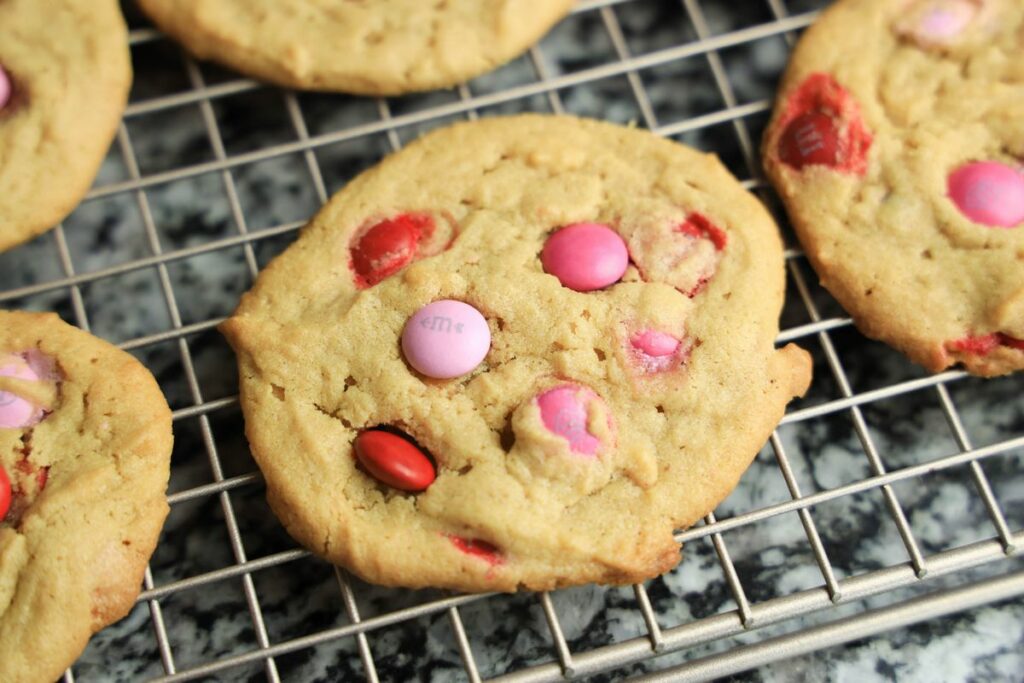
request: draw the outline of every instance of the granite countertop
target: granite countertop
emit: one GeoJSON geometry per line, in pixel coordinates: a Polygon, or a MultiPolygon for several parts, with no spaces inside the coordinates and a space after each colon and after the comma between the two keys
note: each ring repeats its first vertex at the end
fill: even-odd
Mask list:
{"type": "MultiPolygon", "coordinates": [[[[221,570],[224,578],[178,586],[158,601],[175,667],[180,671],[251,651],[261,644],[253,616],[257,609],[272,645],[352,623],[334,568],[297,550],[270,512],[244,438],[233,358],[211,322],[229,314],[260,268],[294,240],[297,228],[320,204],[308,164],[317,164],[329,194],[406,140],[463,116],[431,113],[461,101],[457,90],[388,99],[388,113],[404,123],[391,135],[378,125],[382,113],[375,100],[337,95],[297,95],[239,81],[237,75],[207,63],[192,71],[173,44],[141,32],[132,48],[137,77],[125,137],[144,177],[167,175],[141,192],[103,190],[69,217],[62,232],[74,274],[103,273],[74,288],[44,286],[67,276],[56,232],[0,256],[1,305],[51,311],[129,349],[153,371],[175,410],[212,402],[202,411],[178,414],[171,493],[235,477],[226,494],[197,496],[175,503],[150,568],[157,588],[221,570]],[[308,158],[301,149],[279,148],[299,139],[294,115],[302,116],[312,136],[329,136],[308,158]],[[219,89],[212,100],[163,101],[200,83],[219,89]],[[203,108],[216,123],[231,164],[222,174],[203,108]],[[256,560],[289,552],[245,578],[229,571],[241,559],[256,560]],[[192,326],[182,340],[159,336],[176,325],[192,326]],[[178,172],[205,163],[203,174],[178,172]],[[196,383],[189,384],[185,363],[194,368],[196,383]]],[[[594,79],[589,69],[621,61],[599,9],[587,9],[562,22],[540,46],[550,76],[577,75],[554,95],[510,90],[537,82],[528,57],[469,83],[469,95],[489,98],[479,115],[553,110],[647,125],[633,88],[644,88],[657,126],[666,126],[727,109],[706,55],[660,60],[631,81],[624,73],[594,79]]],[[[1024,601],[1018,598],[735,675],[741,681],[836,680],[1020,680],[1024,667],[1024,601]]],[[[791,512],[727,531],[722,536],[748,600],[757,604],[824,584],[799,516],[791,512]]],[[[892,489],[925,556],[993,538],[996,534],[968,467],[958,466],[900,481],[892,489]]],[[[518,594],[474,599],[458,609],[481,675],[488,677],[558,660],[538,595],[518,594]]],[[[839,580],[908,562],[908,554],[880,490],[874,488],[819,504],[809,510],[839,580]]],[[[894,397],[879,396],[861,405],[867,436],[887,469],[897,470],[961,452],[935,385],[925,382],[894,397]]],[[[783,425],[778,434],[796,480],[805,496],[860,481],[873,473],[851,411],[839,408],[783,425]]],[[[805,280],[822,318],[839,321],[828,335],[854,393],[861,394],[926,377],[920,369],[841,322],[846,315],[820,287],[804,258],[794,257],[783,330],[813,321],[795,286],[794,273],[805,280]]],[[[444,610],[370,630],[365,640],[381,680],[465,677],[450,615],[444,610]]],[[[679,568],[644,585],[662,630],[737,609],[710,537],[688,542],[679,568]]],[[[565,637],[574,654],[647,635],[633,589],[586,586],[550,594],[565,637]]],[[[653,671],[925,592],[1022,570],[1020,559],[1006,559],[780,624],[641,662],[601,675],[608,680],[653,671]]],[[[77,681],[143,680],[165,674],[149,603],[140,603],[126,619],[96,635],[73,670],[77,681]]],[[[955,376],[945,385],[973,446],[982,447],[1024,435],[1024,375],[986,381],[955,376]]],[[[647,54],[696,40],[695,28],[677,0],[624,0],[609,4],[632,54],[647,54]]],[[[787,56],[786,36],[768,31],[763,37],[719,52],[724,71],[740,105],[770,100],[787,56]]],[[[283,681],[330,681],[364,677],[359,640],[350,636],[278,656],[274,662],[283,681]]],[[[772,449],[767,446],[716,515],[723,520],[792,499],[772,449]]],[[[711,33],[721,34],[771,23],[773,6],[797,15],[828,3],[812,0],[699,0],[711,33]]],[[[1019,450],[985,459],[982,465],[1012,531],[1024,529],[1024,471],[1019,450]]],[[[717,153],[740,178],[753,178],[730,116],[673,135],[680,141],[717,153]]],[[[372,618],[438,600],[442,592],[381,589],[349,578],[360,619],[372,618]]],[[[832,403],[844,396],[818,335],[798,339],[815,357],[816,378],[808,396],[792,405],[791,412],[832,403]]],[[[123,151],[114,145],[96,187],[119,189],[132,178],[123,151]]],[[[260,661],[218,673],[225,680],[265,680],[265,668],[260,661]]],[[[764,107],[740,119],[756,145],[768,115],[764,107]]],[[[755,184],[770,208],[782,217],[775,197],[755,184]]],[[[128,7],[133,27],[146,24],[128,7]]]]}

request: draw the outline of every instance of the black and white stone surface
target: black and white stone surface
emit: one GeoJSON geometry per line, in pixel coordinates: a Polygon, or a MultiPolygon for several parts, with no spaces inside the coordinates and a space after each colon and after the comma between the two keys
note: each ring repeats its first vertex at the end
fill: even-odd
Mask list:
{"type": "MultiPolygon", "coordinates": [[[[155,183],[142,194],[121,192],[86,202],[63,224],[74,272],[115,271],[79,287],[86,319],[77,318],[70,288],[54,287],[12,299],[10,291],[64,278],[57,238],[52,233],[0,256],[0,305],[54,311],[120,344],[172,329],[175,314],[185,326],[228,315],[254,278],[250,262],[260,268],[294,239],[296,226],[320,204],[304,153],[258,154],[298,140],[284,92],[263,86],[212,99],[212,112],[232,164],[228,178],[217,169],[155,183]],[[166,265],[167,292],[158,268],[132,266],[157,251],[176,254],[166,265]],[[244,225],[234,215],[225,182],[234,184],[244,225]],[[210,247],[252,232],[251,246],[210,247]]],[[[1019,681],[1024,675],[1024,604],[1020,598],[736,675],[742,681],[1019,681]]],[[[621,61],[597,9],[570,16],[543,41],[539,53],[551,77],[580,75],[550,98],[546,94],[502,95],[538,80],[528,57],[468,84],[471,95],[497,97],[474,113],[484,116],[562,107],[571,113],[647,125],[626,74],[590,79],[587,70],[621,61]]],[[[459,102],[458,92],[444,91],[387,100],[391,116],[412,122],[397,128],[394,141],[378,126],[371,135],[352,134],[381,121],[377,101],[340,95],[298,95],[296,101],[312,136],[335,135],[313,153],[330,194],[393,148],[462,115],[435,117],[430,110],[459,102]]],[[[172,593],[159,601],[175,667],[179,672],[259,647],[242,578],[232,577],[172,593]]],[[[757,603],[822,586],[824,581],[796,512],[730,530],[723,537],[749,601],[757,603]]],[[[252,580],[271,645],[350,624],[333,567],[308,556],[253,573],[252,580]]],[[[538,595],[479,597],[459,609],[480,674],[486,678],[558,660],[538,595]]],[[[893,487],[917,542],[927,556],[995,536],[968,467],[957,467],[900,482],[893,487]]],[[[838,579],[909,562],[907,553],[878,488],[818,505],[810,511],[838,579]]],[[[868,433],[886,469],[900,469],[960,452],[934,387],[863,404],[868,433]]],[[[862,480],[873,472],[849,410],[782,426],[780,437],[804,495],[862,480]]],[[[237,562],[220,497],[207,496],[175,505],[151,565],[156,587],[233,566],[237,562]]],[[[369,631],[366,640],[381,680],[459,680],[465,676],[450,617],[443,611],[369,631]]],[[[217,160],[200,103],[187,102],[128,117],[125,127],[141,173],[146,178],[217,160]]],[[[688,544],[680,567],[645,585],[663,630],[737,609],[709,537],[688,544]]],[[[177,341],[154,343],[132,350],[156,375],[175,409],[235,395],[237,379],[230,351],[212,328],[185,338],[198,383],[190,388],[177,341]]],[[[589,586],[555,592],[551,597],[569,646],[574,654],[645,636],[646,629],[632,589],[589,586]]],[[[234,405],[209,413],[209,435],[197,416],[177,420],[171,492],[213,482],[213,457],[226,478],[255,471],[234,405]]],[[[95,636],[73,671],[78,681],[137,681],[165,674],[148,604],[140,604],[125,620],[95,636]]],[[[931,590],[1021,570],[1020,560],[1006,559],[914,587],[611,671],[598,678],[611,680],[660,669],[931,590]]],[[[726,108],[704,53],[642,69],[637,75],[660,127],[726,108]]],[[[981,447],[1024,435],[1024,375],[993,380],[958,379],[947,386],[973,445],[981,447]]],[[[632,55],[643,55],[697,40],[697,34],[678,0],[627,0],[610,4],[632,55]]],[[[917,367],[847,326],[829,333],[854,393],[868,392],[924,375],[917,367]]],[[[740,105],[769,100],[787,58],[785,36],[775,34],[718,53],[740,105]]],[[[357,640],[350,636],[277,657],[276,666],[283,681],[337,681],[364,677],[357,640]]],[[[265,505],[262,484],[234,487],[228,498],[246,558],[255,559],[296,548],[265,505]]],[[[192,84],[181,53],[165,39],[136,44],[134,104],[190,91],[192,84]]],[[[771,448],[766,448],[716,515],[724,519],[791,499],[771,448]]],[[[1024,453],[1019,450],[982,462],[1011,529],[1024,529],[1024,453]]],[[[698,3],[715,35],[772,22],[768,0],[702,0],[698,3]]],[[[676,135],[678,140],[719,154],[740,178],[752,178],[731,120],[676,135]]],[[[382,589],[353,581],[356,603],[363,620],[431,602],[441,593],[382,589]]],[[[813,390],[793,410],[837,400],[843,395],[816,335],[799,340],[816,356],[813,390]]],[[[122,148],[115,144],[96,184],[101,188],[131,178],[122,148]]],[[[824,317],[844,316],[800,257],[795,261],[824,317]]],[[[791,279],[783,329],[811,321],[791,279]]],[[[219,672],[218,680],[264,680],[266,671],[260,662],[219,672]]],[[[197,71],[209,86],[233,82],[239,77],[210,64],[197,71]]],[[[741,119],[756,146],[768,114],[763,111],[741,119]]],[[[825,0],[775,2],[793,14],[819,8],[825,0]]],[[[764,190],[765,201],[781,216],[776,200],[764,190]]],[[[146,24],[128,7],[135,28],[146,24]]]]}

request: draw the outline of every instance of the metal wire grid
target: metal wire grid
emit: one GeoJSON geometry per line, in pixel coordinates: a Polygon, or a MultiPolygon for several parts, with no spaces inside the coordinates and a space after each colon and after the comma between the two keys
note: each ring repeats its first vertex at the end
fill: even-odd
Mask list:
{"type": "MultiPolygon", "coordinates": [[[[301,153],[320,203],[329,197],[315,150],[333,143],[383,133],[392,149],[400,148],[399,129],[453,115],[476,118],[482,108],[541,94],[555,113],[565,111],[560,93],[571,86],[625,75],[645,127],[662,135],[676,135],[720,124],[732,125],[749,177],[745,186],[766,193],[747,119],[770,110],[770,100],[739,104],[719,51],[778,35],[792,45],[795,32],[813,22],[815,12],[790,15],[784,0],[765,0],[773,20],[724,34],[712,35],[699,0],[682,0],[682,7],[698,39],[635,57],[631,53],[615,10],[632,0],[583,0],[573,12],[597,14],[615,50],[616,62],[556,77],[549,75],[541,48],[532,48],[528,56],[536,73],[536,82],[482,95],[460,85],[456,102],[394,117],[385,99],[375,101],[379,120],[320,135],[311,135],[299,101],[293,92],[282,95],[297,140],[235,155],[228,154],[213,108],[214,100],[263,87],[247,78],[208,85],[195,61],[185,59],[190,90],[130,104],[125,120],[185,105],[198,105],[215,159],[148,175],[142,175],[127,125],[119,127],[116,146],[129,175],[125,180],[97,186],[89,193],[88,200],[120,194],[133,196],[141,215],[150,254],[122,264],[77,274],[62,225],[52,232],[62,276],[0,293],[0,303],[60,290],[68,293],[75,322],[84,330],[91,329],[81,287],[142,268],[155,268],[173,329],[128,340],[120,346],[132,351],[169,341],[177,346],[192,405],[175,411],[175,422],[196,418],[214,481],[170,495],[170,505],[216,497],[224,514],[233,565],[157,586],[148,570],[139,603],[147,605],[166,681],[190,680],[228,672],[242,664],[261,663],[268,681],[280,680],[275,658],[332,641],[354,637],[367,680],[379,680],[368,633],[427,615],[447,615],[465,672],[471,682],[482,679],[459,609],[489,595],[452,596],[362,619],[350,578],[340,569],[333,570],[349,624],[281,642],[271,642],[252,575],[308,557],[307,551],[294,549],[255,558],[246,555],[231,493],[261,483],[259,472],[225,477],[209,415],[236,405],[237,397],[207,399],[199,385],[188,337],[215,327],[221,318],[184,325],[168,264],[206,253],[241,247],[249,274],[255,278],[258,268],[254,243],[296,231],[302,222],[290,222],[255,232],[249,231],[233,173],[240,167],[287,154],[301,153]],[[240,578],[258,648],[181,670],[175,660],[160,601],[189,590],[234,578],[240,578]],[[168,252],[163,249],[147,194],[148,188],[207,173],[219,173],[238,235],[168,252]],[[659,122],[640,73],[645,69],[692,57],[705,58],[725,107],[711,113],[664,125],[659,122]]],[[[876,389],[855,392],[831,335],[851,325],[847,317],[821,315],[812,284],[805,279],[798,248],[786,252],[790,278],[810,322],[783,330],[778,341],[818,341],[842,397],[788,412],[783,426],[838,413],[848,413],[871,468],[871,477],[808,495],[803,494],[777,430],[769,441],[791,499],[719,520],[711,513],[701,525],[676,535],[682,543],[710,538],[737,609],[663,630],[643,584],[632,587],[646,635],[581,653],[572,651],[549,593],[536,595],[550,630],[554,661],[507,673],[502,679],[521,681],[555,680],[595,673],[717,640],[921,583],[924,578],[951,575],[1012,556],[1024,541],[1024,532],[1010,528],[980,462],[1024,448],[1024,435],[974,448],[947,387],[966,376],[957,371],[902,381],[876,389]],[[748,599],[723,533],[791,512],[797,513],[821,576],[822,586],[758,602],[748,599]],[[992,525],[990,539],[927,555],[923,554],[892,485],[966,465],[992,525]],[[810,511],[815,505],[875,489],[880,491],[910,560],[839,580],[810,511]],[[934,390],[957,443],[958,453],[888,472],[861,409],[866,405],[923,390],[934,390]]],[[[860,610],[851,617],[690,661],[666,673],[676,679],[697,679],[726,674],[953,611],[1024,593],[1024,571],[871,611],[860,610]]],[[[131,33],[132,48],[162,38],[155,30],[141,29],[131,33]]],[[[73,669],[63,679],[74,682],[73,669]]]]}

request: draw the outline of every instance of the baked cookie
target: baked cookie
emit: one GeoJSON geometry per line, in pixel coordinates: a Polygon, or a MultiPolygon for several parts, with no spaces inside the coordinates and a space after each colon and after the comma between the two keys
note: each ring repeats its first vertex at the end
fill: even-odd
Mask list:
{"type": "Polygon", "coordinates": [[[1014,0],[842,0],[826,11],[801,39],[783,81],[775,113],[764,140],[764,164],[821,279],[865,334],[893,345],[933,373],[958,363],[974,374],[989,376],[1024,369],[1024,3],[1014,0]]]}
{"type": "Polygon", "coordinates": [[[87,192],[112,141],[126,103],[131,82],[131,68],[126,29],[117,0],[5,0],[0,3],[0,251],[6,250],[55,226],[71,212],[87,192]]]}
{"type": "Polygon", "coordinates": [[[586,582],[626,583],[657,575],[680,561],[673,530],[696,522],[730,492],[793,398],[809,383],[810,357],[795,346],[773,349],[784,292],[783,256],[776,226],[758,201],[744,190],[716,159],[643,131],[574,118],[530,115],[459,124],[425,136],[354,180],[327,204],[290,248],[265,269],[223,330],[238,354],[247,436],[267,483],[269,504],[292,535],[311,550],[375,583],[475,590],[543,589],[586,582]]]}
{"type": "Polygon", "coordinates": [[[153,377],[133,357],[63,322],[54,314],[0,312],[0,681],[53,681],[77,658],[94,632],[126,615],[135,603],[146,566],[169,508],[165,497],[171,449],[171,413],[153,377]]]}
{"type": "Polygon", "coordinates": [[[519,55],[543,36],[571,7],[575,0],[448,0],[425,2],[421,0],[375,0],[371,2],[340,2],[329,0],[137,0],[158,27],[172,36],[199,58],[220,61],[245,74],[286,87],[371,95],[391,95],[451,86],[491,70],[519,55]]]}

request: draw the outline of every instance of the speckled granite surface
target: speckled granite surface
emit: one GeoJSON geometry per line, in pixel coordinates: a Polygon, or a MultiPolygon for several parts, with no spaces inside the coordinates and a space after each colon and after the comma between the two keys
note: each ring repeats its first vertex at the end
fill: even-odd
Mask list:
{"type": "MultiPolygon", "coordinates": [[[[207,64],[191,74],[176,47],[162,40],[143,40],[132,49],[138,77],[125,129],[142,176],[158,178],[143,194],[109,191],[132,176],[122,149],[115,145],[97,183],[101,196],[84,203],[65,223],[63,234],[75,273],[108,273],[79,287],[85,319],[78,319],[72,289],[45,285],[66,276],[54,233],[0,256],[0,306],[54,310],[113,342],[126,343],[155,373],[175,409],[234,396],[237,382],[230,350],[214,329],[202,328],[185,337],[185,352],[175,339],[135,347],[133,340],[193,324],[228,315],[258,269],[294,239],[295,229],[320,203],[291,115],[300,111],[312,135],[330,138],[313,153],[329,194],[391,149],[428,129],[461,117],[457,91],[389,99],[387,107],[404,122],[389,138],[375,100],[327,95],[288,96],[275,88],[236,86],[238,76],[207,64]],[[149,103],[191,90],[195,76],[225,92],[209,105],[231,164],[222,174],[201,104],[189,100],[148,112],[149,103]],[[158,252],[174,254],[163,270],[145,261],[158,252]],[[194,368],[196,384],[187,382],[186,361],[194,368]],[[204,173],[175,172],[203,164],[204,173]]],[[[621,62],[599,10],[582,11],[563,22],[540,46],[549,74],[570,79],[553,97],[530,87],[537,77],[528,57],[468,84],[471,96],[485,98],[478,115],[551,110],[666,127],[677,139],[721,155],[739,177],[752,177],[730,117],[693,130],[679,123],[725,109],[707,57],[658,53],[698,38],[681,1],[624,0],[611,6],[634,55],[664,54],[632,83],[624,73],[595,71],[621,62]],[[647,93],[655,121],[646,121],[633,87],[647,93]]],[[[737,675],[737,681],[1020,680],[1024,665],[1024,601],[1017,599],[737,675]]],[[[204,496],[175,504],[151,567],[156,587],[231,567],[241,555],[253,560],[295,548],[268,510],[259,480],[232,488],[228,498],[204,496]],[[225,519],[230,513],[240,530],[234,548],[225,519]]],[[[233,576],[173,592],[159,601],[175,668],[181,671],[252,650],[259,644],[243,579],[233,576]]],[[[749,601],[756,603],[822,586],[823,579],[798,516],[792,512],[726,532],[723,537],[749,601]]],[[[350,624],[332,566],[304,556],[251,574],[271,645],[350,624]]],[[[528,594],[475,599],[459,609],[480,674],[487,678],[558,659],[538,596],[528,594]]],[[[925,555],[992,538],[996,534],[966,466],[898,482],[893,490],[925,555]]],[[[810,511],[838,579],[908,562],[908,556],[879,489],[820,503],[810,511]]],[[[899,396],[870,401],[862,407],[868,434],[887,469],[903,468],[960,452],[935,388],[926,386],[899,396]]],[[[871,476],[870,464],[847,409],[782,426],[781,439],[804,495],[831,489],[871,476]]],[[[381,680],[457,680],[465,676],[450,617],[445,610],[370,631],[366,640],[381,680]]],[[[178,492],[215,481],[214,465],[228,478],[253,472],[237,406],[230,401],[200,417],[188,414],[177,420],[171,491],[178,492]]],[[[663,630],[737,608],[712,543],[706,537],[689,543],[680,568],[645,585],[663,630]]],[[[551,594],[565,636],[574,654],[645,636],[646,628],[632,589],[583,587],[551,594]]],[[[148,604],[139,604],[127,619],[97,635],[73,670],[78,681],[143,680],[165,674],[148,604]]],[[[1023,376],[988,381],[957,379],[947,386],[975,447],[1024,436],[1023,376]]],[[[787,55],[784,35],[765,35],[718,53],[739,105],[770,99],[787,55]]],[[[854,392],[867,392],[925,376],[896,354],[843,325],[829,334],[854,392]]],[[[356,639],[350,636],[276,657],[277,670],[284,681],[355,680],[365,675],[356,639]]],[[[613,670],[599,677],[610,680],[658,670],[759,639],[864,610],[861,602],[613,670]]],[[[791,499],[772,450],[767,447],[716,515],[724,519],[791,499]]],[[[1024,455],[1019,448],[982,464],[1012,530],[1024,529],[1024,455]]],[[[759,27],[774,19],[767,0],[702,0],[697,4],[715,35],[759,27]]],[[[441,594],[380,589],[354,581],[355,602],[363,620],[431,602],[441,594]]],[[[799,340],[815,354],[817,375],[811,391],[793,410],[826,404],[843,396],[817,335],[799,340]]],[[[1023,569],[1012,559],[921,584],[926,591],[1023,569]]],[[[824,318],[844,316],[799,257],[795,262],[824,318]]],[[[784,329],[811,321],[791,280],[784,329]]],[[[220,680],[264,680],[266,671],[260,661],[220,672],[220,680]]],[[[756,142],[768,115],[762,106],[741,120],[756,142]]],[[[795,15],[827,3],[795,0],[775,4],[795,15]]],[[[912,590],[868,600],[873,607],[917,593],[912,590]]]]}

